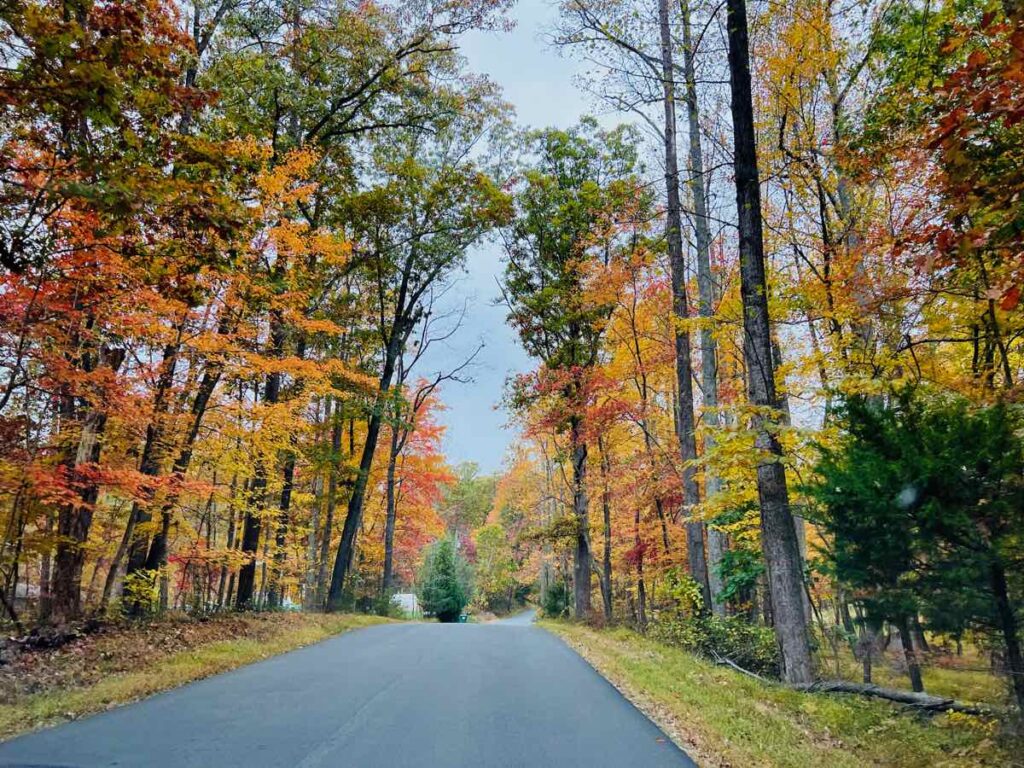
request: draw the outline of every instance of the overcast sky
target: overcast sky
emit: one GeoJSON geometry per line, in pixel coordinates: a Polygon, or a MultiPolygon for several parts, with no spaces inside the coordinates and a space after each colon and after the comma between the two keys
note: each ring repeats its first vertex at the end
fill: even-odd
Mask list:
{"type": "MultiPolygon", "coordinates": [[[[531,364],[505,320],[506,308],[493,304],[499,293],[496,278],[502,270],[500,245],[490,243],[470,253],[467,275],[446,295],[446,301],[456,306],[467,300],[469,308],[461,331],[447,343],[432,348],[420,372],[449,369],[463,361],[481,341],[485,345],[472,371],[473,384],[448,384],[441,395],[448,409],[441,419],[447,427],[444,448],[450,462],[476,461],[486,473],[500,469],[505,450],[516,437],[515,431],[504,428],[508,416],[498,408],[505,380],[511,374],[528,370],[531,364]]],[[[593,108],[588,98],[572,80],[581,69],[578,63],[549,48],[543,37],[558,9],[544,0],[520,0],[511,13],[517,24],[511,32],[470,34],[461,43],[470,71],[487,75],[502,87],[505,99],[514,105],[518,123],[532,127],[568,127],[593,108]]]]}

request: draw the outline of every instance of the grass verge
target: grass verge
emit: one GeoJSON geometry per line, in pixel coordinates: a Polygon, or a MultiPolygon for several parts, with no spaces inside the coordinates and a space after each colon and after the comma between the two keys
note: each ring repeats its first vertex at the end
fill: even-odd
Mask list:
{"type": "Polygon", "coordinates": [[[189,629],[189,623],[179,620],[119,629],[95,640],[62,651],[61,655],[49,654],[35,662],[42,672],[59,669],[65,661],[92,664],[95,668],[83,678],[73,679],[58,674],[56,681],[48,682],[37,674],[31,688],[42,689],[35,692],[7,684],[0,703],[0,741],[28,731],[92,714],[206,677],[223,672],[319,641],[346,631],[390,621],[379,617],[363,615],[283,613],[215,618],[204,624],[214,626],[183,650],[176,649],[181,643],[166,642],[169,636],[178,638],[189,629]],[[144,656],[139,659],[140,635],[146,635],[144,656]]]}
{"type": "Polygon", "coordinates": [[[840,768],[869,765],[906,767],[953,768],[1024,765],[1021,740],[1000,734],[996,721],[950,714],[933,717],[912,714],[887,703],[854,696],[799,693],[779,685],[765,684],[624,629],[600,631],[568,623],[544,621],[540,625],[562,638],[661,727],[702,766],[762,766],[766,768],[802,768],[819,765],[840,768]]]}

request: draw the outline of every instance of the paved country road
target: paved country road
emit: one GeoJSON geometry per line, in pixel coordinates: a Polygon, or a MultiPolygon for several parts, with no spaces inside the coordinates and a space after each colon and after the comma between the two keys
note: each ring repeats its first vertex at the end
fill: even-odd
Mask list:
{"type": "Polygon", "coordinates": [[[40,766],[182,768],[403,768],[407,767],[526,768],[677,768],[695,765],[651,723],[558,638],[529,624],[529,615],[489,624],[391,624],[364,629],[159,695],[145,701],[0,744],[0,766],[40,766]]]}

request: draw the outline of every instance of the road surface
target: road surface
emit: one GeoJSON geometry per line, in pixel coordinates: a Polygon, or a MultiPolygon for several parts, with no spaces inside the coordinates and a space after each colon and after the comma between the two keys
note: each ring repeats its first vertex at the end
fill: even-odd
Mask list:
{"type": "Polygon", "coordinates": [[[364,629],[159,695],[145,701],[0,744],[0,766],[195,768],[515,768],[670,768],[692,768],[694,764],[651,723],[558,638],[530,624],[533,615],[523,614],[506,621],[487,624],[391,624],[364,629]]]}

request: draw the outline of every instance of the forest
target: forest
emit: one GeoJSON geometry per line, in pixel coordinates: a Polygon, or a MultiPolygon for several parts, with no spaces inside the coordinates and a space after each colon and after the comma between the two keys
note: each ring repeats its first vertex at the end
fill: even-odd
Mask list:
{"type": "Polygon", "coordinates": [[[547,43],[586,69],[579,81],[594,109],[573,126],[521,126],[497,83],[472,70],[460,47],[465,36],[507,31],[516,7],[507,0],[352,2],[341,0],[9,0],[0,9],[0,613],[13,634],[59,630],[94,618],[286,610],[393,614],[392,594],[422,590],[431,562],[458,569],[472,611],[504,613],[533,600],[547,617],[631,629],[750,674],[809,689],[827,679],[865,688],[880,681],[928,697],[929,667],[976,670],[998,683],[992,706],[1024,709],[1024,346],[1024,6],[1014,0],[725,0],[561,0],[547,43]],[[518,434],[497,474],[446,457],[442,416],[473,383],[478,350],[439,370],[435,351],[466,330],[467,312],[450,299],[471,254],[484,247],[496,256],[494,295],[532,364],[493,395],[518,434]]]}

